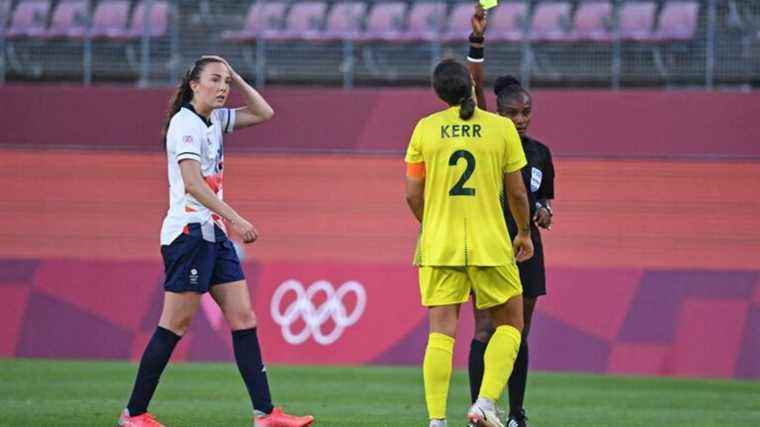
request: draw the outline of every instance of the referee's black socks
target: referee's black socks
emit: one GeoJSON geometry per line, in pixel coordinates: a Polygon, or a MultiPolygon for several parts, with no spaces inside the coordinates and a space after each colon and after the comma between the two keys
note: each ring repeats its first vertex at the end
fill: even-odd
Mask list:
{"type": "Polygon", "coordinates": [[[127,408],[131,416],[137,416],[147,412],[147,408],[158,384],[161,375],[170,358],[173,351],[181,337],[169,330],[159,326],[154,333],[149,342],[142,356],[133,390],[127,408]]]}
{"type": "MultiPolygon", "coordinates": [[[[519,418],[524,416],[523,406],[527,380],[528,368],[528,347],[525,337],[521,341],[519,349],[508,384],[508,392],[510,404],[510,414],[519,418]]],[[[484,356],[487,344],[474,338],[471,343],[468,361],[468,369],[470,385],[471,401],[474,403],[478,397],[483,377],[484,369],[484,356]]]]}
{"type": "Polygon", "coordinates": [[[482,382],[484,373],[484,358],[487,342],[483,342],[476,339],[472,339],[470,349],[468,360],[468,371],[470,384],[471,402],[473,403],[477,400],[482,382]]]}
{"type": "Polygon", "coordinates": [[[524,416],[523,405],[526,388],[528,369],[528,350],[527,337],[523,336],[517,357],[514,364],[513,370],[508,382],[508,390],[510,405],[510,415],[522,419],[524,416]]]}
{"type": "Polygon", "coordinates": [[[272,413],[273,407],[271,402],[270,391],[265,368],[263,364],[256,328],[232,331],[233,345],[235,358],[240,372],[246,385],[255,411],[267,414],[272,413]]]}

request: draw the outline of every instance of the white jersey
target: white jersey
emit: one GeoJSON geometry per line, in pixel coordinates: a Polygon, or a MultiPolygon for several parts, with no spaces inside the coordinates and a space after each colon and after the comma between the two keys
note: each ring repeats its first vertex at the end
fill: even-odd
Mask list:
{"type": "Polygon", "coordinates": [[[161,245],[168,245],[177,238],[189,223],[200,223],[204,240],[215,242],[214,223],[226,233],[224,224],[219,216],[211,211],[186,192],[179,166],[180,160],[188,159],[200,161],[202,176],[219,198],[223,200],[223,133],[233,132],[235,120],[235,110],[224,108],[213,110],[209,121],[197,114],[191,105],[185,104],[170,120],[166,138],[170,205],[161,230],[161,245]]]}

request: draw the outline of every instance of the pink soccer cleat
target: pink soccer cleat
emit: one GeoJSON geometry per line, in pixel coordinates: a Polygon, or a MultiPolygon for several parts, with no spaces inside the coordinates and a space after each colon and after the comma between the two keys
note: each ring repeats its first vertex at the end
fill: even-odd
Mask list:
{"type": "Polygon", "coordinates": [[[138,416],[131,417],[127,409],[125,409],[122,413],[118,421],[118,426],[121,427],[166,427],[160,423],[149,413],[144,413],[138,416]]]}
{"type": "Polygon", "coordinates": [[[309,415],[305,416],[295,416],[284,413],[281,408],[274,408],[272,412],[266,416],[254,417],[253,423],[253,427],[310,427],[314,420],[313,416],[309,415]]]}

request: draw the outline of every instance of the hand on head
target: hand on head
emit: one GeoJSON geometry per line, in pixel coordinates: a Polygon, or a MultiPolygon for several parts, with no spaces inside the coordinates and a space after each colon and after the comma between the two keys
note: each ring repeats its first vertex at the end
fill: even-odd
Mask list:
{"type": "Polygon", "coordinates": [[[235,76],[236,74],[235,70],[232,67],[227,60],[217,55],[204,55],[200,58],[203,59],[211,59],[216,60],[226,65],[230,72],[231,76],[235,76]]]}

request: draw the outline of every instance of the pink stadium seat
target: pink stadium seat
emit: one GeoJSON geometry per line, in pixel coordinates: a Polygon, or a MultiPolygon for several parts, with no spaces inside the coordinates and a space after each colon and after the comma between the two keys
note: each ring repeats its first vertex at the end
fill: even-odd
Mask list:
{"type": "Polygon", "coordinates": [[[449,17],[446,30],[441,37],[441,40],[447,42],[453,42],[466,41],[471,31],[471,26],[470,21],[474,11],[474,5],[470,2],[465,3],[459,3],[455,5],[449,17]]]}
{"type": "Polygon", "coordinates": [[[611,29],[611,21],[612,5],[608,2],[592,1],[594,2],[585,2],[581,4],[575,14],[573,31],[570,36],[573,40],[580,41],[586,41],[609,42],[614,38],[611,29]]]}
{"type": "Polygon", "coordinates": [[[654,2],[629,2],[623,4],[619,17],[620,35],[622,40],[631,41],[643,41],[651,39],[655,20],[656,6],[654,2]]]}
{"type": "Polygon", "coordinates": [[[570,17],[571,7],[570,3],[560,2],[551,2],[547,3],[540,3],[537,5],[533,15],[530,34],[531,41],[568,41],[568,33],[567,29],[570,23],[570,17]]]}
{"type": "Polygon", "coordinates": [[[357,35],[361,30],[362,19],[366,14],[367,4],[358,2],[347,2],[345,3],[338,3],[333,6],[328,15],[325,30],[315,36],[314,39],[328,41],[349,39],[357,35]]]}
{"type": "Polygon", "coordinates": [[[11,13],[11,0],[0,0],[0,32],[4,31],[10,17],[11,13]]]}
{"type": "Polygon", "coordinates": [[[274,30],[268,30],[264,31],[263,35],[266,39],[278,41],[293,40],[306,40],[318,37],[324,23],[327,7],[327,3],[312,1],[297,3],[292,6],[288,14],[285,29],[280,31],[274,30]]]}
{"type": "Polygon", "coordinates": [[[653,35],[654,39],[661,41],[680,41],[691,40],[695,35],[697,28],[699,5],[697,2],[690,1],[688,2],[670,2],[666,3],[661,12],[657,31],[653,35]]]}
{"type": "Polygon", "coordinates": [[[400,2],[390,2],[388,3],[376,3],[371,10],[367,20],[367,24],[366,31],[356,37],[356,41],[394,41],[400,39],[405,23],[405,17],[407,9],[407,4],[400,2]]]}
{"type": "Polygon", "coordinates": [[[495,11],[489,15],[488,39],[495,41],[518,41],[522,40],[524,34],[523,30],[527,17],[528,9],[526,3],[504,3],[497,7],[495,11]]]}
{"type": "Polygon", "coordinates": [[[271,2],[267,1],[253,3],[250,7],[248,11],[243,29],[236,31],[226,31],[222,33],[222,39],[238,42],[249,42],[254,41],[266,31],[270,32],[282,28],[286,10],[286,3],[282,2],[271,2]]]}
{"type": "Polygon", "coordinates": [[[441,2],[418,2],[413,4],[412,9],[409,14],[407,30],[400,36],[399,41],[407,42],[422,41],[431,41],[436,40],[440,37],[446,16],[446,4],[441,2]]]}
{"type": "Polygon", "coordinates": [[[50,26],[43,37],[48,39],[63,38],[81,38],[86,34],[87,28],[87,18],[88,14],[87,7],[87,2],[83,0],[76,0],[72,1],[65,1],[58,4],[54,11],[50,26]]]}
{"type": "MultiPolygon", "coordinates": [[[[162,37],[167,35],[169,19],[169,4],[165,1],[154,1],[149,12],[149,37],[162,37]]],[[[146,5],[144,1],[137,4],[133,11],[130,25],[125,38],[128,39],[136,39],[142,37],[145,29],[145,11],[146,5]]]]}
{"type": "Polygon", "coordinates": [[[115,0],[113,1],[105,1],[98,4],[93,15],[92,24],[91,36],[96,39],[103,38],[115,38],[124,37],[127,32],[127,28],[129,9],[129,1],[123,0],[115,0]]]}
{"type": "Polygon", "coordinates": [[[10,39],[15,39],[29,37],[40,37],[44,35],[46,31],[47,21],[50,10],[50,2],[46,0],[33,0],[20,2],[12,15],[12,19],[5,36],[10,39]]]}

